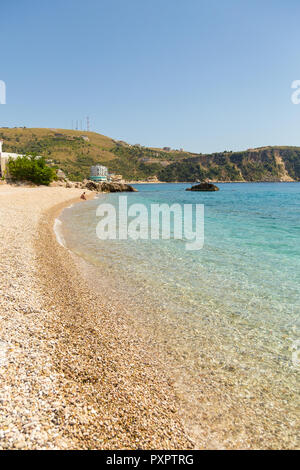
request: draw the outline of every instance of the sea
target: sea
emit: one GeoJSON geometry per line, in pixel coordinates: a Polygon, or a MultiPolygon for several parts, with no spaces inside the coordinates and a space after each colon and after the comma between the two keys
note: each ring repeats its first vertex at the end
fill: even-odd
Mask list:
{"type": "MultiPolygon", "coordinates": [[[[299,424],[300,310],[300,183],[286,183],[218,183],[218,192],[197,192],[185,191],[191,184],[144,184],[134,185],[139,192],[100,194],[92,201],[83,201],[64,210],[56,224],[56,230],[60,243],[73,253],[91,284],[103,298],[104,302],[114,304],[127,315],[137,335],[141,336],[170,379],[179,404],[180,414],[187,431],[197,448],[299,448],[297,428],[299,424]],[[97,229],[100,219],[99,205],[108,204],[118,210],[120,197],[127,196],[128,207],[134,204],[142,204],[151,214],[151,204],[204,205],[204,243],[200,250],[186,250],[186,240],[171,238],[174,231],[171,227],[170,239],[98,239],[97,229]]],[[[151,229],[151,218],[149,217],[149,233],[151,229]]]]}

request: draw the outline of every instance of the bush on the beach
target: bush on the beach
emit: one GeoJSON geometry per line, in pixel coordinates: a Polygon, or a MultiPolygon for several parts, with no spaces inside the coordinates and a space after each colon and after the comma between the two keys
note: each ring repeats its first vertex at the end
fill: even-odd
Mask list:
{"type": "Polygon", "coordinates": [[[27,155],[25,156],[18,156],[16,160],[10,159],[8,163],[8,172],[9,176],[12,180],[21,181],[29,181],[35,184],[40,185],[49,185],[55,178],[55,171],[51,168],[47,166],[44,158],[33,155],[27,155]]]}

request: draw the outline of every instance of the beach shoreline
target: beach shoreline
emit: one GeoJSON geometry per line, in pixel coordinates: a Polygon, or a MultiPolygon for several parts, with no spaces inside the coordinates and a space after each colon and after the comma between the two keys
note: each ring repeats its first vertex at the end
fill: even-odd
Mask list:
{"type": "MultiPolygon", "coordinates": [[[[108,307],[112,304],[121,313],[130,318],[131,330],[138,331],[138,336],[143,337],[146,348],[163,366],[165,373],[169,376],[180,404],[179,409],[185,430],[198,449],[278,449],[299,447],[295,426],[297,419],[297,372],[293,369],[287,348],[288,344],[275,323],[282,318],[273,317],[273,309],[269,303],[261,304],[261,312],[254,308],[245,311],[249,317],[245,318],[243,309],[237,316],[235,301],[243,297],[237,298],[233,283],[224,303],[218,301],[219,288],[213,277],[206,284],[200,271],[208,268],[205,248],[196,262],[171,242],[165,244],[101,241],[95,235],[98,220],[95,214],[100,200],[88,202],[88,210],[83,206],[75,206],[61,214],[62,232],[75,261],[91,288],[102,292],[102,299],[108,307]]],[[[180,194],[171,186],[155,193],[156,200],[165,201],[165,196],[169,194],[169,201],[180,200],[180,194]]],[[[234,261],[240,250],[236,247],[225,256],[227,273],[234,268],[234,261]]],[[[131,202],[142,201],[147,204],[147,191],[132,196],[131,202]]],[[[235,200],[240,198],[229,189],[223,193],[225,200],[235,200]]],[[[105,195],[105,201],[116,205],[118,197],[105,195]]],[[[259,296],[267,292],[264,285],[256,292],[259,296]]],[[[250,272],[254,263],[249,259],[246,271],[250,272]]],[[[232,278],[235,284],[238,278],[236,274],[232,278]]],[[[215,263],[219,263],[220,257],[216,256],[215,263]]]]}
{"type": "Polygon", "coordinates": [[[82,190],[58,188],[14,188],[4,184],[0,189],[1,221],[3,236],[1,242],[1,286],[0,375],[3,386],[2,400],[0,406],[0,449],[175,449],[192,448],[193,444],[186,435],[178,415],[178,405],[172,388],[144,347],[143,340],[131,332],[129,322],[112,307],[110,311],[105,310],[101,304],[101,296],[89,288],[77,268],[71,254],[57,242],[53,228],[54,221],[64,208],[78,200],[82,190]]]}
{"type": "MultiPolygon", "coordinates": [[[[122,269],[112,264],[113,258],[95,265],[75,250],[70,251],[58,240],[53,221],[59,220],[62,210],[75,203],[81,213],[86,203],[90,209],[96,202],[87,203],[79,199],[82,189],[13,187],[4,184],[0,189],[0,343],[0,449],[260,449],[299,448],[296,430],[296,375],[276,362],[260,372],[254,355],[230,355],[224,335],[219,337],[214,322],[222,326],[224,319],[222,312],[210,315],[211,327],[199,316],[187,322],[185,317],[173,316],[168,304],[162,312],[150,289],[149,296],[146,276],[130,277],[130,264],[121,256],[122,269]],[[255,379],[255,387],[248,380],[248,370],[255,379]]],[[[272,352],[272,343],[264,337],[263,347],[272,352]]],[[[239,322],[234,331],[243,334],[243,326],[239,322]]],[[[238,319],[230,318],[230,332],[238,319]]],[[[87,192],[88,198],[95,198],[95,192],[87,192]]]]}

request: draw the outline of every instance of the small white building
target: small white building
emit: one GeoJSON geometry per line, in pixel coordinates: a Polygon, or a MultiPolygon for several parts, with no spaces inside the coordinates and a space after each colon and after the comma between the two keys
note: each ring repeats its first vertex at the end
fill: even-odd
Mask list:
{"type": "Polygon", "coordinates": [[[99,165],[92,166],[90,170],[90,179],[94,181],[107,181],[108,179],[109,174],[108,173],[108,168],[102,165],[98,164],[99,165]]]}
{"type": "Polygon", "coordinates": [[[11,153],[3,152],[2,149],[3,142],[4,141],[0,140],[0,177],[6,176],[5,175],[6,167],[7,163],[10,158],[15,159],[21,155],[15,153],[11,153]]]}

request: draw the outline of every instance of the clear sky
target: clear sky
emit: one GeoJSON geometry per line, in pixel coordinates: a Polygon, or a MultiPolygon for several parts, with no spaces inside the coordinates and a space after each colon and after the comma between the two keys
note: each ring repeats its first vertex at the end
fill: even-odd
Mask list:
{"type": "Polygon", "coordinates": [[[0,45],[1,51],[0,80],[5,81],[7,88],[7,104],[0,106],[0,126],[71,128],[74,123],[90,116],[91,129],[114,138],[150,146],[169,146],[199,152],[235,150],[266,145],[300,145],[300,106],[291,103],[291,82],[300,78],[300,0],[42,0],[0,0],[0,45]]]}

